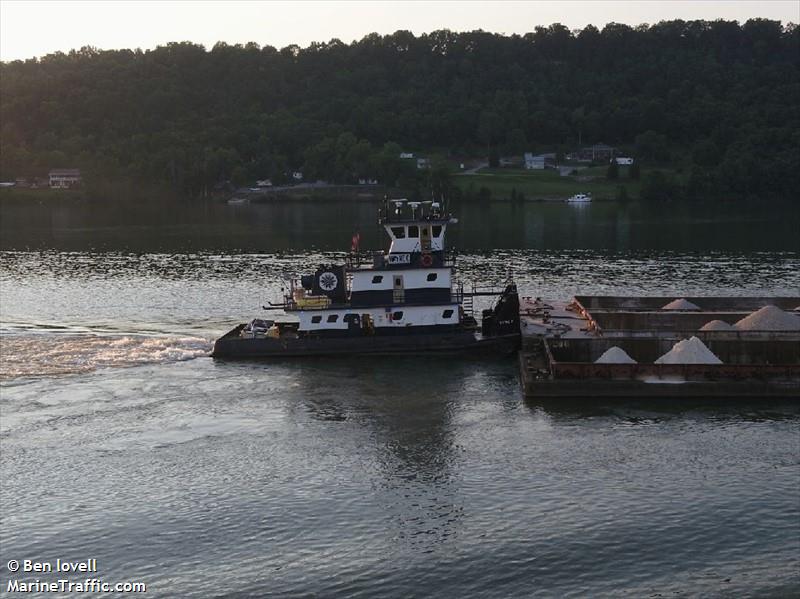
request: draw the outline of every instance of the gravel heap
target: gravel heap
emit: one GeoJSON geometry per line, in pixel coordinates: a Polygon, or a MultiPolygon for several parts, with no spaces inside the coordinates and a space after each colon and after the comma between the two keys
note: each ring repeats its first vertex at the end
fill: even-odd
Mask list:
{"type": "Polygon", "coordinates": [[[754,331],[800,331],[800,318],[793,314],[782,310],[774,305],[767,305],[735,323],[734,327],[739,330],[754,331]]]}
{"type": "Polygon", "coordinates": [[[605,351],[594,363],[617,364],[634,364],[638,362],[629,356],[624,350],[616,346],[613,346],[605,351]]]}
{"type": "Polygon", "coordinates": [[[710,321],[704,325],[699,329],[702,331],[728,331],[735,330],[734,326],[724,321],[717,319],[710,321]]]}
{"type": "Polygon", "coordinates": [[[671,350],[656,360],[655,364],[722,364],[721,360],[707,348],[701,340],[694,336],[687,340],[683,340],[675,344],[671,350]]]}
{"type": "Polygon", "coordinates": [[[680,298],[672,301],[665,305],[660,309],[665,310],[687,310],[698,311],[702,309],[695,304],[689,301],[684,298],[680,298]]]}

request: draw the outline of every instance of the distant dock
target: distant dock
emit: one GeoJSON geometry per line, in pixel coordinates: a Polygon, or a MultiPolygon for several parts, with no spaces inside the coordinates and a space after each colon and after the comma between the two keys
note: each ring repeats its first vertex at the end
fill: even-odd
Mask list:
{"type": "Polygon", "coordinates": [[[664,309],[675,297],[577,296],[570,301],[556,302],[527,298],[520,300],[522,347],[519,356],[522,386],[528,398],[707,397],[794,397],[800,399],[800,330],[737,329],[731,326],[721,330],[700,330],[711,321],[722,321],[723,325],[732,325],[766,306],[775,306],[800,323],[800,297],[689,297],[681,299],[697,309],[664,309]],[[673,349],[676,343],[695,336],[723,363],[656,363],[657,359],[673,349]],[[598,358],[613,347],[622,349],[635,363],[597,363],[598,358]]]}
{"type": "Polygon", "coordinates": [[[373,201],[384,196],[386,192],[386,187],[382,185],[333,185],[325,183],[318,182],[314,183],[303,183],[288,185],[253,188],[239,188],[226,202],[232,205],[255,203],[266,203],[285,200],[315,200],[344,199],[352,200],[373,201]]]}

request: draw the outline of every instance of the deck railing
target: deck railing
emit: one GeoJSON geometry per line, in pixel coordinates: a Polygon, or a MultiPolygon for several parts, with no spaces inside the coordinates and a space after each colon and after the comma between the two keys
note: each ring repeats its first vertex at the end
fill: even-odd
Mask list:
{"type": "MultiPolygon", "coordinates": [[[[359,252],[350,252],[345,259],[345,265],[348,270],[357,270],[370,268],[377,264],[381,264],[386,265],[386,253],[382,251],[370,252],[363,251],[359,252]]],[[[456,267],[458,253],[455,248],[446,248],[443,252],[441,265],[434,262],[433,267],[456,267]]],[[[402,264],[396,266],[399,268],[416,268],[416,264],[402,264]]],[[[432,254],[436,255],[436,251],[432,254]]]]}

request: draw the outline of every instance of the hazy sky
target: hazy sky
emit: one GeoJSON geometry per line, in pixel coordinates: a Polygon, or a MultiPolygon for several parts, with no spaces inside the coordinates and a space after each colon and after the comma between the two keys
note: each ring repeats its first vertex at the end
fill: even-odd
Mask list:
{"type": "Polygon", "coordinates": [[[418,33],[445,28],[457,31],[480,29],[507,34],[531,32],[536,26],[559,22],[572,29],[581,28],[590,23],[600,26],[611,21],[635,25],[669,19],[723,19],[743,21],[758,17],[797,23],[800,19],[800,2],[796,0],[751,1],[739,0],[695,1],[686,0],[628,1],[495,2],[462,0],[447,2],[410,1],[307,2],[247,2],[181,1],[175,2],[69,1],[48,2],[0,0],[0,60],[16,60],[90,45],[104,49],[127,48],[150,48],[172,41],[192,41],[209,47],[220,40],[231,44],[251,41],[280,48],[293,43],[305,46],[314,41],[327,41],[335,37],[347,43],[371,32],[386,34],[403,28],[418,33]]]}

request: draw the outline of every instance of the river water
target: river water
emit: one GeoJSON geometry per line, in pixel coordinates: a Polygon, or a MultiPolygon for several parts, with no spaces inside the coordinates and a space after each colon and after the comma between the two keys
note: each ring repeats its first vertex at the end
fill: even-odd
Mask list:
{"type": "MultiPolygon", "coordinates": [[[[367,246],[378,243],[373,206],[362,202],[236,206],[100,208],[92,205],[1,205],[0,222],[0,476],[0,594],[7,595],[7,580],[85,580],[86,574],[9,573],[7,561],[98,560],[96,578],[109,582],[142,581],[156,597],[662,596],[779,597],[800,595],[800,404],[795,401],[699,402],[634,401],[590,403],[525,401],[520,391],[513,361],[473,361],[444,358],[318,359],[268,364],[216,362],[207,357],[213,339],[236,324],[260,315],[260,306],[280,294],[281,279],[342,256],[355,229],[367,246]]],[[[524,294],[561,298],[577,293],[685,295],[797,295],[800,288],[800,216],[795,208],[761,210],[754,207],[524,204],[519,206],[470,204],[457,208],[460,220],[449,240],[462,250],[458,267],[463,280],[496,285],[512,275],[524,294]]]]}

